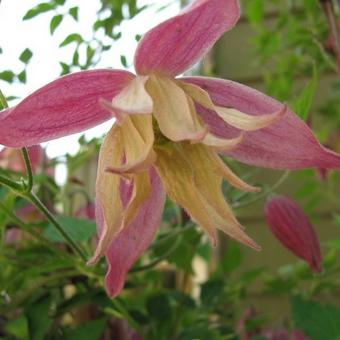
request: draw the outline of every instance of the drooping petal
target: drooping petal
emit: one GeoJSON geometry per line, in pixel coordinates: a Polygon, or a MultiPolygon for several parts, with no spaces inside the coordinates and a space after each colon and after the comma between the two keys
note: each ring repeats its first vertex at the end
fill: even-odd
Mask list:
{"type": "Polygon", "coordinates": [[[36,91],[14,107],[0,112],[0,144],[13,147],[17,147],[28,146],[82,131],[99,124],[111,118],[111,114],[99,104],[99,99],[102,98],[111,101],[113,97],[119,93],[135,76],[127,71],[103,69],[104,70],[84,71],[68,75],[60,78],[50,83],[36,91]]]}
{"type": "Polygon", "coordinates": [[[160,180],[154,170],[150,170],[151,184],[151,193],[148,199],[143,203],[134,219],[112,242],[106,254],[106,258],[109,266],[105,281],[108,294],[112,297],[117,296],[123,287],[126,275],[132,265],[138,258],[149,246],[153,239],[161,219],[165,200],[165,194],[160,180]]]}
{"type": "Polygon", "coordinates": [[[240,17],[240,8],[237,0],[196,0],[182,12],[178,15],[162,23],[146,33],[140,42],[136,51],[135,58],[135,68],[138,74],[142,74],[157,73],[169,76],[175,76],[182,73],[204,56],[224,32],[231,29],[240,17]]]}
{"type": "Polygon", "coordinates": [[[153,113],[161,131],[166,137],[173,141],[191,140],[196,141],[201,141],[207,133],[207,128],[202,123],[196,114],[193,102],[177,84],[169,78],[157,76],[151,76],[147,84],[147,90],[153,98],[154,105],[154,109],[153,113]]]}
{"type": "Polygon", "coordinates": [[[123,165],[115,166],[111,165],[106,168],[107,171],[120,174],[129,173],[135,173],[147,170],[154,161],[155,161],[156,155],[153,150],[154,136],[152,122],[152,115],[134,115],[125,117],[122,125],[118,127],[122,137],[122,142],[124,146],[124,152],[125,162],[123,165]]]}
{"type": "Polygon", "coordinates": [[[123,148],[122,137],[117,126],[114,126],[107,135],[101,147],[98,164],[96,187],[96,208],[102,212],[97,214],[100,216],[100,221],[97,221],[97,225],[101,228],[98,233],[100,235],[97,247],[94,256],[89,260],[88,264],[94,264],[107,250],[112,241],[119,232],[121,230],[123,217],[123,204],[120,197],[120,176],[115,174],[109,173],[105,169],[112,164],[119,164],[123,156],[123,148]]]}
{"type": "Polygon", "coordinates": [[[145,89],[145,84],[149,77],[139,76],[130,81],[130,82],[118,95],[113,98],[112,103],[112,107],[118,111],[125,113],[132,114],[151,114],[153,110],[153,103],[152,99],[145,89]]]}
{"type": "Polygon", "coordinates": [[[194,221],[198,223],[208,234],[214,245],[216,242],[216,229],[220,229],[237,240],[255,249],[259,249],[255,242],[245,234],[225,200],[221,191],[221,185],[222,177],[215,174],[215,170],[204,153],[204,146],[197,144],[183,143],[174,147],[161,147],[156,150],[157,154],[156,168],[162,180],[166,192],[171,199],[185,209],[194,221]]]}
{"type": "Polygon", "coordinates": [[[283,196],[277,196],[268,201],[265,208],[265,212],[268,225],[274,234],[281,243],[299,257],[305,260],[314,272],[322,272],[320,245],[314,230],[308,218],[300,207],[290,198],[283,196]]]}
{"type": "MultiPolygon", "coordinates": [[[[226,154],[244,163],[270,168],[285,169],[296,169],[309,167],[340,168],[340,155],[333,152],[321,146],[308,126],[291,111],[287,110],[281,119],[267,127],[257,131],[247,133],[242,143],[233,150],[226,154]]],[[[278,111],[282,108],[282,104],[258,91],[241,84],[227,80],[199,77],[187,77],[180,80],[197,85],[209,93],[210,97],[217,106],[232,107],[242,112],[256,116],[278,111]]],[[[201,107],[197,108],[204,120],[209,126],[212,133],[223,138],[231,138],[236,136],[239,131],[225,123],[217,114],[201,107]]]]}

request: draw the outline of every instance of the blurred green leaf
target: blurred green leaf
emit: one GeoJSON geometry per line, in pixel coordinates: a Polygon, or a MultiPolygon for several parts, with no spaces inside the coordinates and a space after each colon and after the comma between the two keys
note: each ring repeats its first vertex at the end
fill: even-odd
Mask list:
{"type": "Polygon", "coordinates": [[[68,35],[59,46],[59,47],[63,47],[73,42],[77,42],[78,44],[82,42],[83,40],[83,39],[80,34],[76,33],[71,33],[73,34],[68,35]]]}
{"type": "Polygon", "coordinates": [[[0,72],[0,79],[5,81],[9,83],[12,83],[14,81],[15,75],[13,71],[9,70],[4,70],[6,71],[0,72]]]}
{"type": "Polygon", "coordinates": [[[305,301],[298,297],[297,297],[292,300],[292,308],[293,318],[296,328],[300,329],[305,332],[307,336],[309,336],[310,340],[333,340],[340,339],[340,309],[330,305],[323,305],[313,301],[305,301]]]}
{"type": "Polygon", "coordinates": [[[247,2],[246,10],[246,14],[250,22],[256,24],[262,21],[264,13],[264,7],[263,0],[252,0],[247,2]]]}
{"type": "MultiPolygon", "coordinates": [[[[96,231],[96,225],[93,221],[66,216],[57,216],[56,219],[73,240],[78,241],[86,241],[95,235],[96,231]]],[[[44,235],[50,240],[56,242],[63,242],[64,240],[57,230],[56,230],[50,223],[44,232],[44,235]]]]}
{"type": "Polygon", "coordinates": [[[24,340],[29,339],[29,334],[28,323],[27,319],[24,314],[18,317],[18,318],[11,321],[6,325],[6,330],[9,334],[14,335],[16,339],[20,340],[24,340]]]}
{"type": "Polygon", "coordinates": [[[293,108],[294,112],[298,114],[300,118],[306,121],[310,112],[311,107],[312,105],[316,90],[317,82],[317,73],[315,65],[313,68],[313,74],[312,78],[309,82],[301,92],[299,96],[296,99],[293,104],[293,108]]]}
{"type": "Polygon", "coordinates": [[[229,273],[235,270],[239,267],[242,262],[244,255],[241,250],[239,245],[236,242],[230,241],[227,245],[225,254],[224,254],[223,258],[219,261],[219,265],[223,273],[229,273]]]}
{"type": "Polygon", "coordinates": [[[49,3],[41,3],[35,7],[31,9],[24,15],[23,20],[27,20],[32,18],[38,15],[51,10],[55,9],[57,4],[49,3]]]}
{"type": "Polygon", "coordinates": [[[98,319],[100,320],[95,320],[87,321],[79,326],[79,327],[71,331],[65,333],[63,337],[64,340],[93,340],[100,339],[102,334],[103,334],[106,323],[106,319],[98,319]]]}
{"type": "Polygon", "coordinates": [[[73,18],[76,21],[78,21],[78,12],[79,8],[77,7],[73,7],[69,9],[69,13],[73,18]]]}
{"type": "Polygon", "coordinates": [[[19,57],[19,60],[26,64],[29,62],[33,55],[32,51],[30,49],[26,48],[21,54],[19,57]]]}
{"type": "Polygon", "coordinates": [[[171,316],[171,308],[169,300],[165,293],[160,293],[150,297],[147,301],[146,306],[148,313],[151,317],[157,320],[164,321],[168,320],[171,316]]]}
{"type": "Polygon", "coordinates": [[[18,80],[22,83],[26,83],[27,79],[27,77],[26,70],[24,70],[18,74],[18,80]]]}
{"type": "Polygon", "coordinates": [[[29,327],[30,339],[35,340],[41,340],[45,339],[46,333],[52,322],[50,315],[50,309],[52,300],[50,295],[46,295],[37,300],[36,300],[26,309],[25,313],[27,317],[29,323],[29,327]]]}
{"type": "Polygon", "coordinates": [[[58,27],[62,21],[63,19],[63,15],[56,15],[51,19],[50,24],[50,32],[52,36],[53,34],[58,27]]]}
{"type": "Polygon", "coordinates": [[[125,56],[123,55],[121,55],[120,58],[121,63],[126,69],[128,67],[127,60],[125,56]]]}

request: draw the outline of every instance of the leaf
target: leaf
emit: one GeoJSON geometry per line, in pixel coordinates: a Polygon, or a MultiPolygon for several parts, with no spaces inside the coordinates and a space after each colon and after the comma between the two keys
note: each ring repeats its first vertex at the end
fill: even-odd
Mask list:
{"type": "Polygon", "coordinates": [[[78,7],[73,7],[69,9],[69,13],[73,18],[76,21],[78,21],[78,9],[79,11],[78,7]]]}
{"type": "MultiPolygon", "coordinates": [[[[4,195],[2,190],[1,192],[0,190],[1,195],[0,196],[2,202],[6,207],[8,211],[12,211],[15,201],[15,196],[12,191],[4,191],[4,195]]],[[[2,233],[2,230],[6,225],[9,220],[9,218],[6,212],[1,209],[0,210],[0,230],[2,233]]]]}
{"type": "Polygon", "coordinates": [[[296,98],[293,104],[293,110],[297,113],[299,117],[305,121],[307,120],[313,101],[316,90],[317,82],[317,73],[315,65],[313,68],[313,75],[311,80],[310,81],[301,92],[298,97],[299,98],[296,98]]]}
{"type": "Polygon", "coordinates": [[[300,329],[305,332],[307,336],[309,336],[310,340],[334,340],[340,338],[340,310],[334,306],[330,305],[323,305],[313,301],[305,301],[298,297],[297,297],[292,300],[292,310],[293,318],[296,328],[300,329]]]}
{"type": "Polygon", "coordinates": [[[56,4],[50,3],[41,3],[35,7],[31,9],[24,15],[23,20],[27,20],[32,18],[42,13],[52,10],[56,8],[56,4]]]}
{"type": "Polygon", "coordinates": [[[159,293],[159,294],[153,296],[149,298],[146,304],[146,307],[149,315],[153,318],[161,321],[165,321],[169,319],[171,316],[171,308],[169,300],[167,296],[163,293],[159,293]]]}
{"type": "Polygon", "coordinates": [[[2,72],[0,72],[0,79],[5,81],[9,83],[12,83],[15,77],[15,74],[10,70],[6,70],[2,72]]]}
{"type": "Polygon", "coordinates": [[[97,319],[99,320],[86,321],[88,322],[82,324],[77,328],[73,330],[66,333],[63,337],[64,340],[74,340],[78,339],[87,340],[100,339],[106,325],[106,319],[97,319]]]}
{"type": "Polygon", "coordinates": [[[121,55],[120,58],[121,63],[126,69],[128,67],[127,62],[127,60],[125,56],[123,55],[121,55]]]}
{"type": "MultiPolygon", "coordinates": [[[[95,222],[89,220],[76,218],[67,216],[58,216],[56,218],[58,222],[74,241],[87,241],[96,234],[96,227],[95,222]]],[[[49,224],[43,234],[50,240],[56,242],[63,242],[64,240],[57,230],[52,226],[54,225],[49,224]]]]}
{"type": "Polygon", "coordinates": [[[260,23],[263,19],[264,11],[263,0],[252,0],[247,3],[246,14],[248,18],[251,23],[256,24],[260,23]]]}
{"type": "Polygon", "coordinates": [[[224,283],[222,280],[218,279],[211,279],[203,284],[201,287],[200,300],[201,298],[202,303],[207,305],[211,305],[217,302],[223,292],[224,288],[224,283]]]}
{"type": "Polygon", "coordinates": [[[33,55],[32,51],[30,49],[26,48],[21,54],[19,57],[19,60],[26,64],[29,62],[33,55]]]}
{"type": "Polygon", "coordinates": [[[80,34],[76,33],[71,33],[73,34],[68,35],[64,40],[59,46],[59,47],[63,47],[73,42],[77,42],[78,44],[82,42],[83,40],[83,39],[80,34]]]}
{"type": "Polygon", "coordinates": [[[53,35],[53,34],[62,21],[63,19],[63,15],[56,15],[51,19],[50,24],[50,34],[53,35]]]}
{"type": "Polygon", "coordinates": [[[235,242],[228,242],[227,248],[226,252],[223,257],[219,264],[221,268],[223,273],[229,273],[233,271],[239,267],[242,262],[244,255],[240,248],[240,246],[235,242]]]}
{"type": "Polygon", "coordinates": [[[12,335],[15,336],[15,339],[22,340],[29,339],[29,336],[28,323],[27,319],[23,314],[16,319],[7,323],[6,328],[6,332],[7,332],[12,335]]]}
{"type": "Polygon", "coordinates": [[[21,83],[26,83],[27,78],[26,75],[26,71],[24,70],[18,74],[18,78],[21,83]]]}
{"type": "Polygon", "coordinates": [[[36,301],[26,309],[25,313],[29,322],[29,329],[30,335],[29,339],[36,340],[41,340],[45,339],[46,333],[52,322],[52,320],[49,315],[49,312],[52,298],[48,295],[43,297],[36,301]]]}
{"type": "Polygon", "coordinates": [[[62,69],[61,75],[64,75],[70,73],[70,66],[67,64],[63,62],[60,62],[60,67],[61,65],[62,69]]]}

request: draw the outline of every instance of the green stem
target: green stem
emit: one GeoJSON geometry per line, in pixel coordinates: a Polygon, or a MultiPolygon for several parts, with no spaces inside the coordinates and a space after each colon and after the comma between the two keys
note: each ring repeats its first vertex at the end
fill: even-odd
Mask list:
{"type": "Polygon", "coordinates": [[[259,194],[253,199],[249,200],[245,202],[236,203],[231,206],[235,209],[236,209],[244,207],[256,202],[266,197],[271,193],[277,189],[277,188],[283,184],[283,183],[287,178],[290,173],[290,171],[288,170],[283,173],[283,174],[270,188],[263,192],[259,194]]]}
{"type": "Polygon", "coordinates": [[[22,193],[23,188],[21,184],[8,178],[1,175],[0,176],[0,184],[2,184],[10,189],[20,193],[21,191],[22,193]]]}
{"type": "Polygon", "coordinates": [[[26,147],[23,147],[21,150],[22,154],[24,159],[27,177],[27,184],[25,181],[26,187],[25,185],[25,190],[27,193],[32,191],[33,185],[33,175],[32,168],[28,151],[26,147]]]}
{"type": "Polygon", "coordinates": [[[53,215],[47,208],[34,193],[30,192],[28,193],[27,193],[25,197],[33,203],[45,216],[53,225],[67,242],[81,258],[85,261],[87,261],[87,259],[85,255],[81,249],[73,240],[64,230],[63,228],[58,222],[53,215]]]}
{"type": "Polygon", "coordinates": [[[133,273],[147,270],[152,268],[158,264],[159,263],[168,258],[168,256],[172,254],[175,251],[179,244],[180,238],[177,238],[172,246],[167,252],[163,254],[159,257],[153,261],[145,265],[133,268],[129,271],[129,273],[133,273]]]}

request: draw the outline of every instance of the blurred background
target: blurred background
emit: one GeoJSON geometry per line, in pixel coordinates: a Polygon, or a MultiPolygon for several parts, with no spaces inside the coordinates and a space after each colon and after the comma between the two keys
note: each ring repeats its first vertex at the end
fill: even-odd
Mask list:
{"type": "MultiPolygon", "coordinates": [[[[263,249],[258,253],[239,244],[220,234],[218,247],[213,249],[204,234],[191,223],[179,208],[168,201],[156,240],[132,269],[122,294],[113,301],[106,296],[103,286],[106,265],[104,260],[94,267],[88,267],[76,258],[51,225],[36,209],[7,189],[0,187],[0,229],[1,237],[0,260],[0,337],[4,339],[289,339],[340,339],[340,272],[339,253],[340,247],[339,172],[316,169],[287,172],[253,168],[226,159],[234,171],[246,180],[263,188],[260,194],[244,194],[224,184],[225,194],[241,223],[247,227],[247,232],[263,249]],[[265,203],[274,194],[283,194],[291,197],[301,206],[313,225],[320,241],[324,268],[321,274],[314,274],[305,262],[298,259],[278,241],[267,226],[264,214],[265,203]]],[[[220,39],[213,49],[191,73],[231,79],[258,89],[288,104],[313,129],[321,143],[340,153],[340,2],[335,0],[241,0],[242,16],[235,28],[220,39]]],[[[20,4],[7,0],[2,0],[0,6],[0,88],[11,106],[39,87],[61,75],[85,69],[110,67],[133,70],[133,52],[142,34],[155,25],[176,14],[186,1],[93,0],[86,2],[67,0],[30,0],[20,4]]],[[[98,152],[103,136],[111,126],[110,122],[85,133],[50,142],[29,151],[34,169],[35,190],[60,223],[90,256],[95,246],[94,189],[98,152]]],[[[0,155],[0,174],[19,179],[26,173],[18,151],[4,149],[0,155]]]]}

